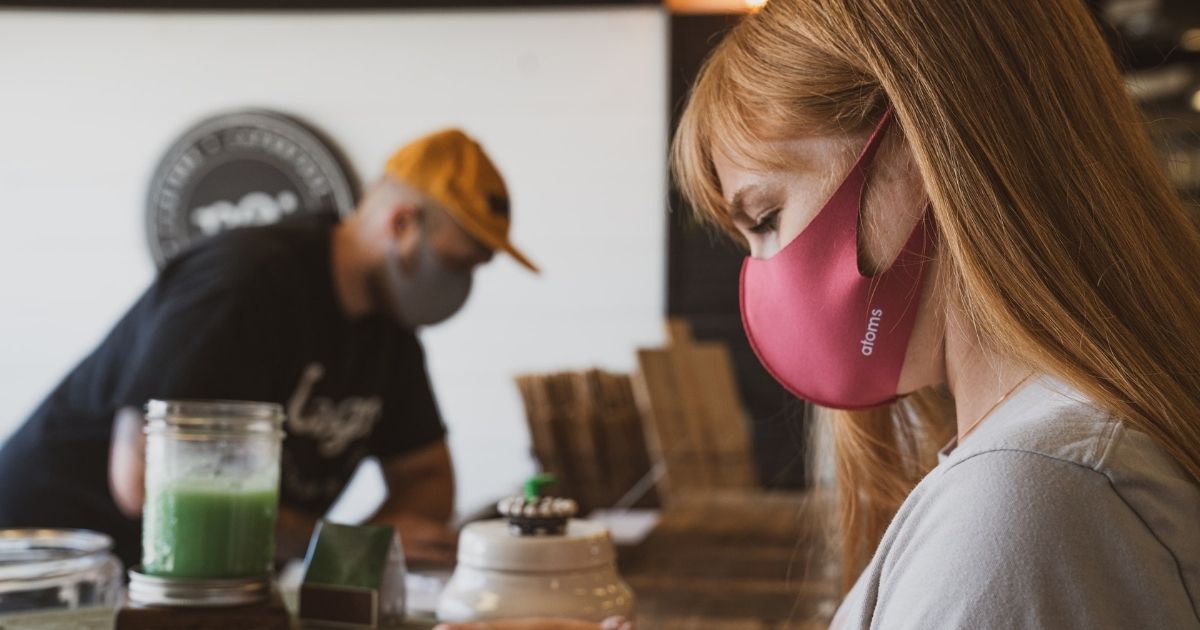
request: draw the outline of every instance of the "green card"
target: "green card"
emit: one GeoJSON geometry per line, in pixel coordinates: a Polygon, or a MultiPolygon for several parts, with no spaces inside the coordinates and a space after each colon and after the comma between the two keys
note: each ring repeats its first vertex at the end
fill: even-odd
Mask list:
{"type": "Polygon", "coordinates": [[[353,625],[376,626],[380,623],[397,622],[403,616],[405,595],[404,588],[405,567],[398,536],[390,526],[353,526],[321,521],[314,531],[305,562],[305,572],[300,592],[300,617],[304,619],[353,625]]]}

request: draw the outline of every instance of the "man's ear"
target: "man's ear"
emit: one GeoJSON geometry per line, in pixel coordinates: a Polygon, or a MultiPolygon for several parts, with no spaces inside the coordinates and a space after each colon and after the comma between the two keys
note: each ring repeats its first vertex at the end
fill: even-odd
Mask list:
{"type": "Polygon", "coordinates": [[[414,232],[420,221],[420,208],[414,203],[410,201],[396,201],[388,209],[386,222],[391,240],[396,240],[414,232]]]}

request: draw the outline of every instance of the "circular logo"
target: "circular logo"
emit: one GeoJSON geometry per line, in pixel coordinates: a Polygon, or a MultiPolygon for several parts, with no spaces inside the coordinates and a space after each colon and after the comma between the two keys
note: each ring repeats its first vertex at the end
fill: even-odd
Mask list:
{"type": "Polygon", "coordinates": [[[237,227],[270,224],[294,214],[333,210],[344,216],[355,210],[355,189],[348,169],[331,146],[313,129],[286,115],[266,110],[245,110],[215,116],[199,122],[173,144],[153,175],[147,200],[146,223],[150,252],[159,267],[194,240],[237,227]]]}

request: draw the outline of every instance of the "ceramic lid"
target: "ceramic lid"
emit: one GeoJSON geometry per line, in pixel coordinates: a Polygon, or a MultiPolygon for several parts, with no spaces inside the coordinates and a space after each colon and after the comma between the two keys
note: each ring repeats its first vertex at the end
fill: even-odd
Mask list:
{"type": "Polygon", "coordinates": [[[549,536],[516,536],[511,533],[509,522],[503,518],[468,524],[460,534],[458,559],[460,563],[477,569],[522,572],[565,572],[578,571],[615,562],[615,553],[608,530],[601,524],[589,521],[573,519],[568,522],[565,534],[549,536]]]}

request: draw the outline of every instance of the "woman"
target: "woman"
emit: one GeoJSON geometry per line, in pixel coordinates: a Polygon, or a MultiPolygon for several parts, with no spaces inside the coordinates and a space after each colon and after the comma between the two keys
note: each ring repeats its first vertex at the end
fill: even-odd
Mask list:
{"type": "Polygon", "coordinates": [[[767,369],[794,393],[832,409],[844,576],[848,592],[834,619],[835,628],[1200,628],[1200,447],[1200,236],[1163,173],[1097,28],[1080,0],[774,0],[733,29],[705,66],[677,132],[672,158],[680,187],[704,218],[748,244],[751,255],[741,277],[743,317],[750,340],[767,369]]]}

